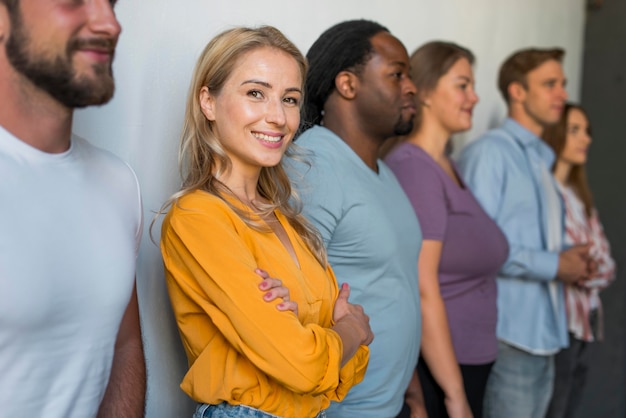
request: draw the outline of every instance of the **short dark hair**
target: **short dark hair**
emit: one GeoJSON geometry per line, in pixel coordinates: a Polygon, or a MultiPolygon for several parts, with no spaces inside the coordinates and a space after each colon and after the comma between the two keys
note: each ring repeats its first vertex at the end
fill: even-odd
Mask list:
{"type": "Polygon", "coordinates": [[[500,68],[498,82],[498,87],[503,97],[508,104],[510,99],[508,90],[511,83],[518,82],[527,89],[527,74],[547,61],[553,60],[561,62],[565,53],[562,48],[542,49],[531,48],[518,51],[514,53],[506,59],[500,68]]]}
{"type": "Polygon", "coordinates": [[[305,101],[302,111],[301,125],[304,129],[311,125],[320,123],[323,106],[335,87],[335,78],[341,71],[350,70],[358,75],[373,53],[373,47],[370,40],[373,36],[381,32],[390,32],[387,28],[375,22],[366,20],[352,20],[336,24],[322,33],[309,50],[307,54],[309,65],[305,86],[305,101]]]}

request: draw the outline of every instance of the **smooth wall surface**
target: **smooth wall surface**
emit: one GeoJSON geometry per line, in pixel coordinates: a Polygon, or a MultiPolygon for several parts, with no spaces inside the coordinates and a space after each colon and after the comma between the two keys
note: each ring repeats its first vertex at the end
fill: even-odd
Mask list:
{"type": "Polygon", "coordinates": [[[593,366],[589,372],[587,387],[577,418],[594,417],[626,417],[626,310],[624,304],[626,297],[626,226],[625,218],[626,208],[626,176],[623,171],[626,152],[626,143],[624,139],[626,102],[626,49],[623,41],[626,37],[626,1],[604,1],[602,7],[590,11],[587,21],[584,57],[584,74],[582,80],[582,103],[586,108],[591,122],[593,138],[588,165],[589,182],[594,195],[596,205],[612,248],[612,253],[617,265],[616,281],[601,294],[604,305],[605,341],[591,346],[589,352],[593,366]]]}
{"type": "MultiPolygon", "coordinates": [[[[177,148],[190,74],[198,54],[211,37],[220,31],[234,26],[269,24],[278,27],[305,52],[323,30],[342,20],[361,18],[376,20],[389,28],[407,47],[409,53],[426,41],[437,39],[453,41],[471,49],[477,56],[476,71],[477,91],[481,99],[475,111],[475,128],[455,141],[457,146],[499,123],[505,115],[505,107],[495,87],[498,67],[507,56],[517,49],[532,46],[559,46],[567,50],[564,66],[569,80],[568,88],[571,98],[579,98],[585,13],[583,0],[471,0],[449,0],[437,2],[426,0],[320,0],[313,2],[278,0],[253,1],[247,0],[213,1],[205,0],[119,1],[116,9],[123,29],[114,66],[117,83],[116,97],[106,106],[77,112],[74,131],[97,145],[112,151],[130,163],[137,173],[142,187],[146,227],[138,264],[138,287],[148,369],[148,393],[147,418],[192,416],[193,404],[177,387],[186,369],[186,361],[172,316],[165,288],[159,250],[147,234],[155,212],[180,183],[177,166],[177,148]]],[[[154,231],[158,243],[158,224],[154,231]]]]}

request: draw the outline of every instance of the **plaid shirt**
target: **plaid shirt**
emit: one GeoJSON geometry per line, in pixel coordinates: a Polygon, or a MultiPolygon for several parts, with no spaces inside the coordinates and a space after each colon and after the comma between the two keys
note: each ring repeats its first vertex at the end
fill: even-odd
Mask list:
{"type": "Polygon", "coordinates": [[[615,263],[610,254],[610,247],[598,217],[598,213],[594,208],[590,217],[586,214],[584,204],[570,187],[558,184],[564,200],[566,212],[565,226],[566,232],[565,243],[571,245],[576,244],[593,243],[590,252],[598,264],[598,268],[596,274],[582,286],[572,285],[565,286],[566,309],[568,320],[568,328],[575,338],[585,341],[601,340],[603,336],[602,315],[602,307],[598,292],[606,287],[615,279],[615,263]],[[591,312],[597,309],[598,316],[597,327],[593,326],[590,316],[591,312]]]}

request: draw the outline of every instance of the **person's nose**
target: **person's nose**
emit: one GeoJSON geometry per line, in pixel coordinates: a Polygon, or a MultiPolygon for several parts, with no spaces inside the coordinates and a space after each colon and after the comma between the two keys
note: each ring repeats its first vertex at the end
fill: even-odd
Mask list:
{"type": "Polygon", "coordinates": [[[280,98],[278,99],[269,100],[267,106],[266,110],[267,112],[266,117],[266,121],[273,124],[277,126],[281,126],[285,125],[286,121],[286,115],[283,101],[280,98]]]}
{"type": "Polygon", "coordinates": [[[96,34],[104,35],[110,38],[117,39],[121,31],[121,26],[115,15],[112,3],[107,0],[92,0],[87,3],[87,11],[88,25],[92,32],[96,34]]]}
{"type": "Polygon", "coordinates": [[[411,78],[407,77],[406,77],[404,81],[404,83],[403,90],[404,94],[408,94],[414,96],[417,94],[417,88],[411,78]]]}

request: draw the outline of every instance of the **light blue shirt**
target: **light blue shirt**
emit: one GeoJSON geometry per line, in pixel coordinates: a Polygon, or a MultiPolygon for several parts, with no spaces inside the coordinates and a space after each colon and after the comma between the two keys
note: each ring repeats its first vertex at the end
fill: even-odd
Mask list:
{"type": "Polygon", "coordinates": [[[405,391],[417,362],[421,335],[421,320],[417,273],[417,262],[422,240],[421,230],[412,206],[390,169],[379,159],[378,164],[379,174],[370,169],[343,140],[326,128],[316,126],[306,131],[295,143],[308,151],[305,158],[311,165],[297,164],[297,171],[289,173],[304,202],[304,213],[320,231],[328,250],[328,258],[339,283],[348,282],[351,288],[350,302],[361,305],[370,317],[370,325],[376,337],[370,347],[370,360],[364,381],[352,388],[342,403],[332,403],[327,413],[329,418],[364,418],[393,418],[401,411],[405,391]]]}
{"type": "MultiPolygon", "coordinates": [[[[559,281],[555,282],[559,259],[559,253],[547,250],[548,218],[546,205],[547,193],[542,183],[541,174],[542,167],[551,167],[555,157],[553,151],[542,140],[509,117],[498,129],[491,130],[462,150],[458,163],[461,174],[487,213],[495,220],[507,237],[510,248],[509,256],[498,276],[498,314],[497,335],[500,340],[533,354],[542,355],[553,354],[568,345],[567,329],[562,285],[559,281]],[[551,298],[550,286],[557,291],[551,298]]],[[[561,206],[561,223],[565,217],[561,206]]]]}

